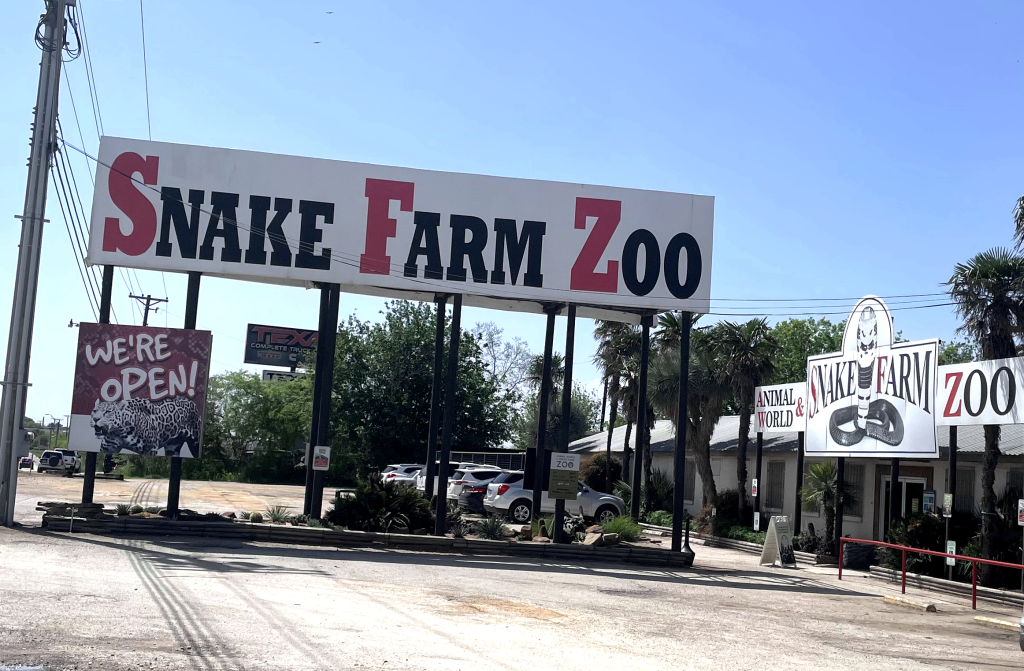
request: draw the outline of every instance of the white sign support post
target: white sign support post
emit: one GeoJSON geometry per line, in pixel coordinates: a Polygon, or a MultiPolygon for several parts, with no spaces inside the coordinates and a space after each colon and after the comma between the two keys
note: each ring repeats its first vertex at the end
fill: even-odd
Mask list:
{"type": "Polygon", "coordinates": [[[761,498],[760,493],[763,447],[763,432],[757,432],[756,449],[755,474],[752,485],[752,491],[754,506],[754,531],[759,531],[760,513],[761,509],[760,502],[761,498]]]}
{"type": "MultiPolygon", "coordinates": [[[[1022,529],[1022,543],[1024,543],[1024,499],[1018,499],[1018,524],[1022,529]]],[[[1024,591],[1024,570],[1022,570],[1021,583],[1021,587],[1023,593],[1024,591]]]]}

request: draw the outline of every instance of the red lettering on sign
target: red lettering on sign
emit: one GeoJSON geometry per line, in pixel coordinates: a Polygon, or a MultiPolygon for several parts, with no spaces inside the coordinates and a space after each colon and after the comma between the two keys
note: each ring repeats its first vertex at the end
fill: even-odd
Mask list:
{"type": "Polygon", "coordinates": [[[945,386],[948,390],[950,380],[953,379],[953,389],[949,394],[947,402],[943,412],[943,417],[961,417],[962,403],[958,403],[955,411],[952,411],[952,406],[957,397],[958,390],[962,380],[963,372],[946,373],[945,386]]]}
{"type": "Polygon", "coordinates": [[[143,184],[156,185],[160,157],[152,156],[143,157],[133,152],[125,152],[116,157],[110,168],[108,179],[108,191],[113,204],[124,213],[132,223],[132,232],[126,236],[121,230],[119,217],[105,217],[102,248],[106,252],[115,252],[120,251],[131,256],[139,256],[147,251],[155,239],[157,228],[157,218],[154,206],[136,186],[132,178],[135,172],[141,173],[143,184]]]}
{"type": "Polygon", "coordinates": [[[387,240],[397,235],[397,221],[389,216],[390,201],[399,200],[401,211],[413,211],[414,183],[367,178],[365,188],[365,195],[368,200],[365,252],[360,257],[360,273],[386,275],[390,273],[391,260],[387,253],[387,240]]]}
{"type": "Polygon", "coordinates": [[[877,387],[875,392],[881,394],[882,392],[882,387],[887,370],[884,362],[888,360],[889,356],[879,356],[877,359],[876,382],[877,387]]]}
{"type": "Polygon", "coordinates": [[[596,268],[610,241],[621,219],[621,201],[586,198],[576,198],[575,229],[586,229],[586,217],[597,217],[596,222],[571,270],[570,289],[616,293],[619,269],[619,262],[612,260],[607,261],[607,272],[596,272],[596,268]]]}

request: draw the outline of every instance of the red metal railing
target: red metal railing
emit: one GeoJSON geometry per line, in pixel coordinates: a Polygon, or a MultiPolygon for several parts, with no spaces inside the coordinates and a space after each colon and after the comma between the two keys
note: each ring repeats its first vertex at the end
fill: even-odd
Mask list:
{"type": "Polygon", "coordinates": [[[855,543],[866,544],[902,550],[902,569],[901,590],[905,595],[906,587],[906,565],[908,552],[950,558],[960,561],[967,561],[972,563],[972,609],[976,609],[977,593],[977,565],[981,563],[1024,571],[1024,565],[1010,563],[927,550],[872,540],[849,538],[840,538],[838,578],[842,580],[843,562],[843,544],[848,543],[855,543]]]}

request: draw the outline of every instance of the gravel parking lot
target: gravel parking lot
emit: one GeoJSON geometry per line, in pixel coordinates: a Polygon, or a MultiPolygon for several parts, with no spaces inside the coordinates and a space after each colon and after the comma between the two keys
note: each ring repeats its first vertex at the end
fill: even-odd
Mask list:
{"type": "MultiPolygon", "coordinates": [[[[683,572],[633,566],[385,551],[322,549],[175,537],[138,539],[58,534],[24,526],[0,531],[0,664],[43,664],[46,669],[586,669],[759,669],[763,668],[910,669],[1018,669],[1024,665],[1016,634],[975,625],[974,614],[1010,619],[1020,618],[1012,608],[985,605],[972,612],[968,600],[932,595],[939,612],[925,613],[883,604],[882,595],[898,593],[898,587],[853,573],[839,583],[833,569],[802,568],[795,570],[760,568],[754,555],[696,545],[695,568],[683,572]]],[[[929,596],[909,588],[912,599],[929,596]]]]}

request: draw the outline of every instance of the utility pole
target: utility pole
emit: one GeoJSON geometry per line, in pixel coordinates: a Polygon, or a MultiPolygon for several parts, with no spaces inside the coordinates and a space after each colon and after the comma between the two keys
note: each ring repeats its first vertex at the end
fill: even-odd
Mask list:
{"type": "MultiPolygon", "coordinates": [[[[130,298],[137,300],[144,305],[144,313],[143,326],[148,326],[148,316],[152,305],[169,302],[167,298],[154,298],[150,295],[141,296],[139,295],[129,294],[130,298]]],[[[154,313],[158,312],[159,308],[157,306],[156,308],[152,308],[154,313]]]]}
{"type": "Polygon", "coordinates": [[[0,410],[0,515],[4,525],[11,526],[13,522],[17,476],[17,461],[18,447],[23,439],[23,424],[29,375],[31,348],[48,180],[51,155],[56,148],[56,125],[62,52],[65,44],[66,28],[65,7],[76,0],[45,0],[46,11],[36,32],[36,40],[42,50],[39,79],[32,132],[25,201],[21,222],[21,232],[12,305],[12,312],[0,410]]]}

